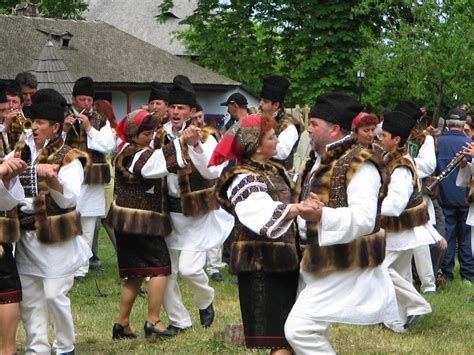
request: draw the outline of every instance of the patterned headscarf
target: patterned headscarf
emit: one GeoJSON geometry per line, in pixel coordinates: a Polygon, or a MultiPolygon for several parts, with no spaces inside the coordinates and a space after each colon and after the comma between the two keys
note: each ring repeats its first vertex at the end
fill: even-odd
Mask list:
{"type": "Polygon", "coordinates": [[[131,112],[126,115],[121,121],[116,128],[117,137],[122,141],[118,148],[121,149],[123,145],[129,140],[136,135],[139,129],[146,117],[150,115],[148,111],[140,109],[131,112]]]}
{"type": "Polygon", "coordinates": [[[248,158],[255,153],[259,145],[259,139],[261,131],[261,124],[262,120],[260,114],[252,114],[254,115],[247,116],[234,124],[226,133],[223,138],[216,147],[210,160],[208,166],[217,166],[228,160],[235,160],[240,161],[244,158],[248,158]]]}

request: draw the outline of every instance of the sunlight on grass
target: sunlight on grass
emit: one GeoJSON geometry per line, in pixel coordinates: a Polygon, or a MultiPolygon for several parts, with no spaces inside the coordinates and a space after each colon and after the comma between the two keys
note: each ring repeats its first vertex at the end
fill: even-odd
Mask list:
{"type": "MultiPolygon", "coordinates": [[[[210,329],[203,329],[200,324],[198,311],[189,288],[184,283],[180,282],[186,306],[191,314],[194,328],[171,339],[145,340],[143,326],[146,315],[146,295],[138,297],[131,315],[131,327],[140,335],[138,339],[112,341],[112,326],[117,316],[120,291],[120,281],[117,269],[116,255],[103,229],[100,241],[100,256],[104,267],[104,271],[91,271],[85,283],[75,285],[70,293],[76,330],[76,348],[78,354],[264,354],[268,354],[269,350],[255,351],[225,344],[222,335],[227,323],[241,323],[237,287],[232,282],[234,277],[224,270],[225,283],[210,282],[216,290],[215,308],[216,312],[216,320],[210,329]]],[[[474,286],[467,286],[457,279],[437,294],[427,297],[433,308],[433,314],[422,318],[405,334],[396,334],[377,326],[353,326],[334,324],[331,329],[330,340],[338,354],[396,353],[439,354],[469,354],[474,352],[474,303],[467,303],[468,298],[474,295],[474,286]]],[[[21,322],[18,333],[18,349],[23,349],[25,337],[21,322]]],[[[163,311],[162,317],[163,323],[168,324],[163,311]]],[[[53,332],[50,328],[50,340],[53,341],[53,332]]],[[[142,289],[146,290],[145,283],[142,289]]]]}

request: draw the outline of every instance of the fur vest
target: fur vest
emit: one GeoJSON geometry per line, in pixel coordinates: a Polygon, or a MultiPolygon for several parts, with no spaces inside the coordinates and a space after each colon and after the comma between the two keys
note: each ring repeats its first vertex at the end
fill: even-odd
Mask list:
{"type": "MultiPolygon", "coordinates": [[[[184,216],[191,217],[198,217],[204,215],[209,212],[220,208],[215,195],[215,189],[216,179],[204,179],[192,162],[189,153],[187,144],[182,143],[181,147],[184,158],[188,165],[176,171],[180,192],[180,199],[168,197],[170,201],[170,212],[176,212],[183,213],[184,216]]],[[[171,142],[164,128],[160,128],[157,132],[155,137],[154,146],[157,149],[161,148],[171,142]]],[[[206,142],[211,132],[210,130],[202,130],[202,143],[206,142]]]]}
{"type": "Polygon", "coordinates": [[[115,192],[116,198],[111,207],[109,218],[109,222],[114,229],[123,233],[140,235],[145,236],[166,236],[170,234],[172,229],[167,200],[167,193],[166,179],[144,179],[141,175],[141,170],[151,156],[153,152],[150,148],[142,153],[134,166],[132,174],[128,170],[136,154],[144,148],[133,143],[128,145],[116,156],[115,161],[116,180],[115,181],[115,192]]]}
{"type": "MultiPolygon", "coordinates": [[[[87,153],[89,156],[90,164],[85,168],[85,175],[84,184],[106,184],[110,182],[111,177],[109,164],[107,164],[105,154],[88,148],[87,145],[87,134],[79,121],[77,121],[68,133],[66,137],[66,144],[87,153]]],[[[107,118],[94,111],[88,115],[92,127],[99,130],[106,125],[107,118]]]]}
{"type": "Polygon", "coordinates": [[[382,216],[382,226],[386,232],[399,232],[410,229],[425,224],[429,221],[429,217],[427,205],[423,200],[421,186],[415,165],[406,148],[400,148],[395,153],[386,155],[385,160],[387,170],[387,174],[390,178],[395,169],[399,167],[406,167],[411,171],[412,175],[413,192],[405,209],[400,216],[396,217],[390,216],[382,216]]]}
{"type": "MultiPolygon", "coordinates": [[[[80,219],[80,215],[75,207],[64,209],[59,207],[49,193],[49,189],[45,180],[38,177],[38,183],[31,181],[31,176],[22,174],[19,178],[25,190],[26,197],[33,197],[33,205],[34,215],[25,215],[19,211],[21,228],[35,230],[38,241],[49,244],[68,240],[82,234],[80,219]],[[26,186],[33,184],[37,184],[38,196],[29,194],[26,186]]],[[[21,157],[30,166],[40,164],[57,164],[61,167],[69,164],[78,158],[84,168],[88,162],[88,157],[84,152],[67,146],[61,138],[57,138],[51,142],[39,152],[37,160],[33,163],[30,149],[23,140],[17,143],[15,150],[15,156],[21,157]]]]}
{"type": "MultiPolygon", "coordinates": [[[[296,201],[292,188],[291,181],[282,166],[272,162],[264,164],[253,161],[243,161],[241,165],[229,169],[220,178],[216,188],[217,198],[224,209],[235,216],[234,237],[231,254],[230,269],[231,273],[237,273],[258,271],[273,272],[284,272],[296,270],[300,266],[295,241],[296,228],[293,224],[287,232],[277,239],[271,239],[266,236],[264,230],[259,234],[255,233],[241,223],[235,214],[234,206],[227,197],[227,189],[238,174],[250,174],[246,179],[242,180],[234,190],[245,188],[252,181],[257,181],[266,185],[268,194],[276,201],[283,202],[284,206],[296,201]]],[[[251,193],[250,187],[244,194],[251,193]]]]}
{"type": "MultiPolygon", "coordinates": [[[[302,124],[299,120],[292,116],[288,114],[283,110],[280,110],[276,118],[275,133],[277,136],[291,125],[295,126],[299,135],[300,133],[302,124]]],[[[293,168],[293,158],[298,146],[299,138],[298,139],[293,146],[293,147],[288,157],[284,160],[271,159],[279,164],[283,164],[285,168],[289,171],[293,168]]]]}
{"type": "Polygon", "coordinates": [[[424,143],[428,134],[429,133],[425,131],[420,129],[419,127],[414,127],[416,128],[413,128],[407,141],[408,151],[413,158],[417,158],[419,151],[421,147],[424,143]]]}
{"type": "MultiPolygon", "coordinates": [[[[327,246],[319,246],[317,223],[307,221],[307,233],[308,243],[303,255],[303,266],[306,271],[319,274],[329,272],[356,269],[363,269],[378,266],[383,262],[385,255],[385,232],[380,227],[380,210],[385,191],[385,178],[381,160],[373,151],[356,144],[354,139],[350,138],[342,141],[322,155],[320,167],[315,171],[313,178],[307,177],[302,197],[304,200],[310,191],[317,194],[325,206],[333,208],[348,207],[347,188],[352,178],[360,168],[364,162],[370,161],[377,167],[382,181],[382,187],[379,193],[377,213],[374,229],[371,234],[359,237],[350,243],[327,246]]],[[[305,169],[307,175],[311,167],[305,169]]]]}

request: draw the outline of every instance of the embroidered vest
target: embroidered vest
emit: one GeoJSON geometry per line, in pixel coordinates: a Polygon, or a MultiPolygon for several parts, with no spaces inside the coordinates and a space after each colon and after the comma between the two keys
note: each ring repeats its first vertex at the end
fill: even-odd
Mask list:
{"type": "Polygon", "coordinates": [[[399,232],[413,228],[427,223],[429,220],[428,208],[422,197],[422,192],[420,183],[415,165],[411,157],[407,153],[407,148],[402,148],[393,154],[387,154],[384,159],[387,167],[387,174],[390,178],[395,169],[399,167],[406,167],[411,171],[413,178],[413,192],[405,209],[400,216],[396,217],[388,216],[382,216],[382,226],[386,232],[399,232]]]}
{"type": "MultiPolygon", "coordinates": [[[[291,125],[295,126],[298,132],[298,136],[300,134],[301,126],[301,122],[292,116],[283,111],[280,111],[276,118],[275,134],[278,136],[286,129],[291,125]]],[[[293,146],[293,147],[289,155],[285,160],[281,160],[273,159],[272,160],[278,163],[283,165],[289,172],[293,167],[293,158],[298,146],[299,138],[298,139],[293,146]]]]}
{"type": "Polygon", "coordinates": [[[84,168],[87,164],[88,158],[86,154],[78,150],[65,145],[61,138],[57,138],[49,143],[46,147],[42,148],[36,160],[32,161],[30,148],[22,140],[17,144],[15,150],[15,155],[20,157],[26,162],[28,166],[24,173],[19,176],[20,182],[25,188],[25,196],[33,198],[33,215],[28,215],[19,210],[21,229],[35,230],[36,236],[40,242],[51,244],[56,242],[68,240],[82,234],[79,212],[74,207],[64,209],[58,206],[49,193],[49,189],[45,180],[41,178],[36,178],[36,172],[33,168],[38,164],[57,164],[61,167],[70,164],[74,159],[79,159],[84,168]]]}
{"type": "Polygon", "coordinates": [[[134,166],[132,174],[128,170],[132,162],[135,155],[144,148],[132,143],[128,145],[116,156],[115,161],[116,180],[115,181],[115,192],[116,198],[111,207],[109,218],[109,222],[114,229],[124,233],[148,236],[166,236],[170,234],[172,229],[168,206],[166,179],[145,179],[141,177],[141,170],[152,154],[153,150],[149,149],[142,153],[134,166]]]}
{"type": "MultiPolygon", "coordinates": [[[[106,162],[106,158],[104,154],[95,150],[89,149],[87,146],[87,134],[79,121],[76,121],[73,128],[67,133],[66,142],[70,147],[78,149],[88,154],[91,163],[86,167],[85,172],[84,184],[105,184],[109,183],[111,178],[110,173],[110,167],[106,162]]],[[[92,127],[99,130],[106,125],[107,119],[103,116],[93,110],[88,116],[92,127]]]]}
{"type": "MultiPolygon", "coordinates": [[[[267,186],[267,191],[274,201],[281,201],[284,205],[274,215],[275,219],[286,205],[295,202],[294,194],[291,189],[292,185],[290,179],[281,165],[271,162],[264,164],[248,160],[239,165],[228,170],[220,178],[216,188],[218,200],[224,209],[235,215],[234,240],[232,247],[230,269],[231,273],[237,273],[258,271],[273,272],[284,272],[298,269],[299,262],[295,240],[296,229],[294,224],[280,237],[272,240],[265,235],[267,226],[263,227],[259,234],[255,233],[241,223],[235,214],[234,207],[227,197],[227,189],[238,174],[251,174],[238,185],[234,190],[245,189],[247,184],[254,182],[260,182],[267,186]]],[[[250,189],[244,193],[244,197],[251,193],[250,189]]],[[[269,223],[273,222],[273,218],[269,223]]]]}
{"type": "Polygon", "coordinates": [[[374,229],[369,235],[359,237],[349,243],[329,246],[319,246],[317,223],[306,222],[308,243],[303,255],[303,266],[306,271],[319,274],[328,272],[355,269],[363,269],[378,266],[383,262],[385,255],[385,232],[380,227],[380,212],[381,204],[385,191],[385,179],[380,159],[370,150],[356,144],[354,139],[348,139],[322,155],[320,165],[312,179],[308,179],[302,195],[302,201],[311,191],[317,194],[325,206],[333,208],[348,207],[347,188],[353,176],[360,168],[364,162],[370,161],[377,167],[382,181],[382,187],[379,193],[377,212],[374,229]]]}
{"type": "MultiPolygon", "coordinates": [[[[170,211],[183,213],[184,216],[190,216],[197,217],[219,208],[219,204],[215,195],[215,189],[216,179],[206,179],[202,177],[198,170],[194,165],[189,155],[188,147],[185,143],[181,145],[183,155],[188,165],[177,170],[179,189],[180,187],[180,198],[178,199],[168,196],[170,203],[170,211]]],[[[157,131],[155,138],[154,147],[158,149],[171,142],[163,128],[157,131]]],[[[209,136],[206,132],[211,132],[203,130],[202,140],[203,144],[209,136]]]]}

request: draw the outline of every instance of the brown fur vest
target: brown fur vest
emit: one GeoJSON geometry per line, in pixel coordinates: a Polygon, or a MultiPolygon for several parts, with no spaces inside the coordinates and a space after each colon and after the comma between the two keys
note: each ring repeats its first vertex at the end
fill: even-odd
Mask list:
{"type": "Polygon", "coordinates": [[[406,148],[400,148],[394,153],[386,156],[385,161],[387,168],[387,173],[390,178],[395,169],[399,167],[406,167],[411,171],[413,178],[413,192],[405,209],[400,216],[396,217],[388,216],[382,216],[382,226],[386,232],[399,232],[413,228],[427,223],[429,219],[428,209],[425,201],[423,201],[421,187],[415,165],[412,159],[408,154],[406,148]]]}
{"type": "Polygon", "coordinates": [[[142,178],[140,171],[151,156],[153,152],[150,148],[142,153],[135,165],[133,174],[128,171],[135,155],[144,148],[133,143],[126,146],[115,158],[115,169],[116,173],[115,190],[116,198],[111,207],[109,217],[109,222],[114,229],[123,233],[147,236],[166,236],[170,234],[172,230],[168,207],[167,198],[166,179],[146,179],[142,178]]]}
{"type": "MultiPolygon", "coordinates": [[[[90,163],[85,170],[85,175],[84,184],[106,184],[110,182],[111,177],[109,164],[106,163],[106,159],[103,153],[87,148],[87,134],[81,124],[77,120],[74,127],[75,130],[71,128],[66,137],[66,144],[87,153],[89,156],[90,163]]],[[[88,115],[91,124],[95,129],[99,130],[106,125],[107,118],[94,111],[88,115]]]]}
{"type": "MultiPolygon", "coordinates": [[[[80,213],[74,208],[62,209],[56,203],[49,193],[49,189],[45,180],[38,177],[38,196],[33,197],[33,207],[34,213],[32,222],[27,219],[25,223],[33,226],[37,237],[40,242],[51,244],[57,242],[69,240],[81,234],[80,213]]],[[[35,163],[32,162],[31,152],[29,147],[22,141],[18,142],[15,148],[15,156],[19,156],[28,164],[57,164],[61,167],[69,164],[78,158],[84,168],[88,162],[88,156],[83,152],[65,145],[62,138],[57,138],[49,143],[46,147],[42,148],[35,163]]],[[[20,180],[23,186],[26,181],[24,177],[20,176],[20,180]]]]}
{"type": "Polygon", "coordinates": [[[372,151],[356,144],[354,139],[349,139],[341,142],[330,150],[322,155],[320,167],[316,170],[310,186],[305,186],[302,198],[303,200],[311,191],[317,194],[327,207],[338,208],[348,206],[347,188],[352,178],[360,168],[364,162],[370,161],[377,167],[383,183],[379,194],[377,215],[374,228],[371,234],[359,237],[350,243],[327,246],[319,246],[317,223],[307,221],[307,231],[308,245],[305,249],[303,256],[303,266],[306,271],[319,274],[337,271],[356,269],[363,269],[378,266],[383,262],[385,255],[385,232],[380,227],[380,209],[385,190],[385,179],[381,159],[372,151]]]}
{"type": "MultiPolygon", "coordinates": [[[[295,126],[300,135],[302,123],[294,117],[288,114],[283,110],[279,112],[276,118],[276,122],[275,132],[277,136],[291,125],[295,126]]],[[[288,157],[284,161],[273,159],[272,160],[278,163],[283,165],[287,170],[291,170],[293,167],[293,158],[298,146],[299,138],[298,138],[293,147],[288,157]]]]}
{"type": "MultiPolygon", "coordinates": [[[[216,179],[204,179],[194,165],[189,155],[188,146],[182,142],[181,147],[185,159],[188,165],[177,170],[178,180],[180,191],[179,211],[174,211],[183,213],[187,217],[191,216],[196,217],[201,216],[220,207],[215,195],[215,187],[216,179]]],[[[167,136],[166,129],[162,128],[157,131],[155,138],[154,145],[156,149],[162,148],[170,142],[167,136]]],[[[206,142],[211,132],[210,130],[202,130],[202,143],[206,142]]]]}
{"type": "MultiPolygon", "coordinates": [[[[258,235],[246,227],[240,222],[235,214],[234,207],[227,197],[227,189],[238,174],[251,174],[248,179],[259,182],[266,185],[268,194],[276,201],[282,202],[286,205],[295,202],[294,194],[291,189],[292,184],[283,167],[275,163],[262,164],[254,161],[243,161],[243,163],[226,171],[219,180],[216,188],[217,198],[224,209],[235,215],[234,238],[231,254],[230,269],[231,273],[237,273],[258,271],[273,272],[285,272],[298,269],[299,263],[295,239],[295,225],[291,226],[286,233],[276,239],[271,239],[266,236],[264,230],[258,235]]],[[[235,189],[244,188],[249,181],[243,180],[235,189]]]]}

